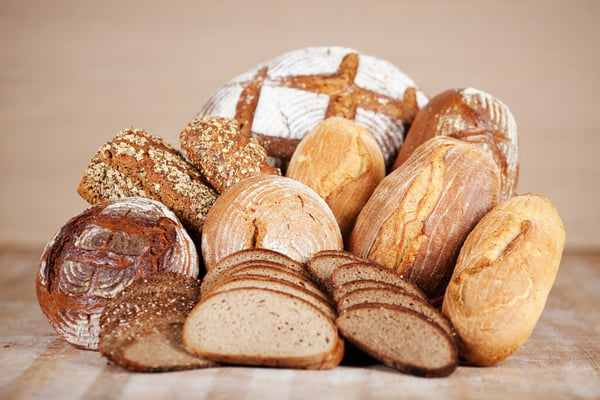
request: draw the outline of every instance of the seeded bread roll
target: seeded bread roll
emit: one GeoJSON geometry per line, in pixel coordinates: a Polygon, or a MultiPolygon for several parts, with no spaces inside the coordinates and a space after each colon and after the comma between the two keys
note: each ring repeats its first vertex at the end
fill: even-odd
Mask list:
{"type": "Polygon", "coordinates": [[[202,175],[174,148],[163,140],[140,129],[129,128],[120,132],[111,140],[104,144],[93,157],[79,185],[78,192],[85,200],[92,204],[125,197],[138,196],[150,198],[161,202],[174,212],[194,239],[198,240],[208,211],[216,199],[217,193],[208,184],[202,175]]]}
{"type": "Polygon", "coordinates": [[[267,151],[271,165],[282,168],[283,173],[299,141],[320,122],[331,116],[339,116],[355,121],[371,132],[380,146],[387,165],[391,166],[402,143],[405,132],[420,107],[427,103],[427,98],[409,77],[389,62],[342,47],[310,47],[287,52],[232,79],[214,92],[201,108],[199,115],[216,115],[237,120],[241,134],[245,138],[256,137],[267,151]]]}
{"type": "Polygon", "coordinates": [[[121,199],[105,202],[92,207],[67,222],[48,243],[42,255],[36,280],[36,291],[40,307],[54,329],[70,343],[83,349],[96,350],[98,346],[99,319],[109,301],[138,277],[155,272],[170,271],[194,277],[199,275],[199,260],[195,245],[175,215],[165,205],[153,200],[139,197],[121,199]]]}
{"type": "Polygon", "coordinates": [[[305,185],[292,179],[275,175],[257,175],[240,181],[222,194],[209,212],[204,226],[201,249],[206,267],[209,270],[224,257],[238,251],[249,248],[264,248],[280,252],[300,263],[305,263],[316,253],[325,249],[342,249],[343,243],[339,227],[333,214],[323,199],[305,185]]]}
{"type": "Polygon", "coordinates": [[[267,153],[255,138],[247,137],[240,134],[239,126],[235,121],[225,118],[213,116],[202,116],[194,119],[180,134],[180,142],[184,154],[195,167],[199,169],[213,187],[221,193],[226,189],[244,178],[262,173],[281,175],[279,169],[267,165],[267,153]]]}

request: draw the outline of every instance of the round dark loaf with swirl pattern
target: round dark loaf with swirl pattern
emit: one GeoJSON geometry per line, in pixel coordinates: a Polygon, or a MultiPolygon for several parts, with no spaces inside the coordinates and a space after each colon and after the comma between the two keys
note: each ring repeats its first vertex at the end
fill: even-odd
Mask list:
{"type": "Polygon", "coordinates": [[[43,253],[36,278],[36,292],[41,309],[56,332],[77,347],[96,351],[98,345],[99,319],[109,301],[137,278],[154,272],[171,271],[194,277],[199,275],[199,259],[195,245],[175,215],[164,205],[154,200],[138,197],[104,202],[90,208],[68,221],[47,244],[43,253]]]}

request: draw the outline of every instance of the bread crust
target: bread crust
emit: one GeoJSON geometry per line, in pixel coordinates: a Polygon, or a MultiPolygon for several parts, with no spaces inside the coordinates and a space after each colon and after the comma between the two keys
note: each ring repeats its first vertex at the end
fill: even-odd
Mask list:
{"type": "Polygon", "coordinates": [[[443,302],[442,309],[452,322],[460,337],[459,346],[461,356],[470,363],[481,365],[490,365],[503,360],[519,348],[530,336],[543,310],[557,273],[564,247],[565,237],[564,227],[557,210],[549,200],[539,195],[527,194],[514,197],[502,203],[489,212],[477,225],[465,240],[443,302]]]}

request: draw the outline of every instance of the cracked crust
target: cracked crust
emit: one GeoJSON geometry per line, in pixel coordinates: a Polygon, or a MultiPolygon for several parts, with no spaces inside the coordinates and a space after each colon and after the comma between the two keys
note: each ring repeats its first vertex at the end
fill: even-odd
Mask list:
{"type": "Polygon", "coordinates": [[[264,248],[280,252],[298,262],[305,263],[320,250],[329,249],[342,249],[343,245],[340,231],[334,216],[324,200],[308,187],[292,179],[274,175],[258,175],[243,180],[224,192],[214,205],[207,217],[202,238],[202,254],[208,271],[220,260],[230,254],[248,248],[264,248]]]}
{"type": "Polygon", "coordinates": [[[349,248],[353,253],[395,270],[417,285],[431,300],[442,296],[451,275],[455,260],[466,236],[484,214],[498,203],[500,184],[500,172],[491,157],[480,148],[450,137],[436,136],[420,146],[404,164],[386,177],[375,190],[359,216],[351,236],[349,248]]]}
{"type": "Polygon", "coordinates": [[[471,363],[482,365],[493,364],[509,356],[525,342],[531,334],[542,311],[556,276],[565,242],[565,231],[558,212],[549,200],[539,195],[528,194],[514,197],[497,206],[482,219],[468,236],[462,248],[444,298],[442,310],[451,319],[461,339],[459,345],[461,356],[471,363]]]}

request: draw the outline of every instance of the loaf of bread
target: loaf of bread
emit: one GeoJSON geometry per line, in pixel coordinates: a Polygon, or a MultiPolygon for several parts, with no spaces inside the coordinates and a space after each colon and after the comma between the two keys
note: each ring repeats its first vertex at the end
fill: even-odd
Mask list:
{"type": "Polygon", "coordinates": [[[257,138],[267,151],[271,165],[283,168],[283,172],[299,141],[320,122],[331,116],[340,116],[355,121],[371,132],[380,146],[387,166],[391,166],[402,143],[405,132],[420,107],[427,103],[427,98],[409,77],[389,62],[342,47],[310,47],[287,52],[234,78],[215,91],[201,108],[199,115],[214,115],[235,119],[239,124],[242,136],[257,138]]]}
{"type": "Polygon", "coordinates": [[[228,255],[247,248],[264,248],[274,250],[284,254],[298,262],[305,263],[316,253],[325,249],[342,249],[343,243],[339,227],[333,214],[323,199],[305,185],[292,179],[275,175],[258,175],[242,180],[224,192],[215,203],[206,219],[203,232],[201,249],[205,265],[208,271],[221,259],[228,255]]]}
{"type": "Polygon", "coordinates": [[[345,241],[349,238],[357,216],[374,189],[385,176],[386,170],[382,153],[372,134],[360,125],[343,117],[330,117],[319,124],[300,141],[289,163],[286,176],[306,184],[325,200],[335,216],[345,241]]]}
{"type": "Polygon", "coordinates": [[[435,136],[417,148],[408,160],[390,174],[380,183],[359,215],[350,239],[349,251],[396,271],[405,278],[417,284],[430,300],[441,298],[452,273],[458,253],[466,236],[484,214],[498,203],[500,186],[500,172],[494,161],[486,151],[474,145],[446,136],[435,136]]]}
{"type": "Polygon", "coordinates": [[[479,146],[490,154],[500,170],[502,182],[500,193],[500,200],[507,199],[513,195],[518,183],[519,164],[517,126],[514,117],[506,104],[488,93],[472,88],[446,90],[432,98],[430,102],[418,112],[395,162],[393,169],[397,168],[408,159],[418,146],[434,136],[441,135],[453,137],[479,146]]]}
{"type": "Polygon", "coordinates": [[[225,118],[213,116],[202,116],[194,119],[180,134],[180,141],[183,153],[187,158],[203,175],[212,186],[220,193],[239,181],[247,177],[263,173],[281,175],[279,169],[267,165],[267,153],[255,138],[244,136],[240,134],[239,126],[235,121],[225,118]]]}
{"type": "Polygon", "coordinates": [[[204,178],[177,150],[163,140],[140,129],[129,128],[120,132],[111,140],[105,143],[93,157],[85,171],[77,192],[87,201],[92,204],[124,197],[138,196],[151,198],[164,204],[175,213],[193,239],[199,243],[199,238],[205,218],[217,195],[204,178]]]}
{"type": "Polygon", "coordinates": [[[513,197],[494,208],[480,221],[467,238],[462,248],[444,298],[442,310],[450,319],[458,332],[460,354],[466,361],[478,365],[490,365],[503,360],[519,348],[530,336],[543,310],[556,276],[565,242],[565,231],[560,217],[554,205],[547,199],[539,195],[528,194],[513,197]]]}
{"type": "Polygon", "coordinates": [[[84,349],[96,350],[98,346],[99,319],[109,301],[137,278],[155,272],[174,272],[197,278],[199,271],[198,254],[194,243],[174,214],[165,205],[153,200],[139,197],[107,201],[94,206],[68,221],[47,244],[42,255],[36,280],[36,292],[41,309],[54,329],[71,344],[84,349]]]}

